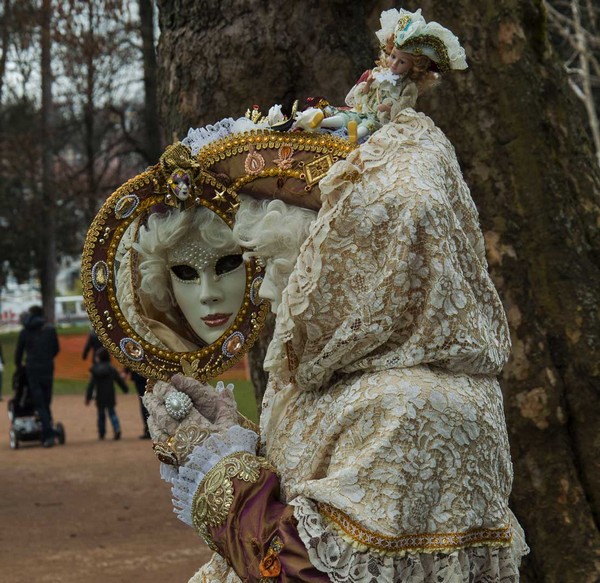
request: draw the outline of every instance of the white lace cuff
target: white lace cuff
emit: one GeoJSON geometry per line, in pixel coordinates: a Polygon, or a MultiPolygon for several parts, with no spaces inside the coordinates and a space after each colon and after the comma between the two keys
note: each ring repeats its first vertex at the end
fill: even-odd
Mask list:
{"type": "MultiPolygon", "coordinates": [[[[174,510],[180,520],[192,527],[192,500],[198,487],[208,472],[224,457],[236,452],[246,451],[255,455],[258,438],[258,434],[248,429],[236,425],[229,428],[223,433],[216,433],[211,435],[202,443],[193,449],[185,465],[181,466],[176,474],[170,481],[173,485],[172,489],[174,510]]],[[[163,473],[161,467],[161,478],[163,473]]]]}
{"type": "Polygon", "coordinates": [[[160,462],[160,475],[161,479],[168,483],[173,484],[178,475],[178,470],[175,466],[167,464],[160,462]]]}

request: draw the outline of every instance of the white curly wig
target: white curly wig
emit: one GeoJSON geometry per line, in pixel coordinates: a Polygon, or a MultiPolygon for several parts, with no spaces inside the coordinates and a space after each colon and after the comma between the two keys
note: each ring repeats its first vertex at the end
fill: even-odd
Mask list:
{"type": "Polygon", "coordinates": [[[293,269],[302,244],[307,237],[311,226],[317,215],[314,211],[289,205],[279,200],[258,200],[247,197],[241,197],[241,203],[237,213],[233,231],[234,241],[241,247],[249,250],[244,253],[244,260],[255,256],[266,262],[266,272],[279,294],[283,292],[293,269]]]}

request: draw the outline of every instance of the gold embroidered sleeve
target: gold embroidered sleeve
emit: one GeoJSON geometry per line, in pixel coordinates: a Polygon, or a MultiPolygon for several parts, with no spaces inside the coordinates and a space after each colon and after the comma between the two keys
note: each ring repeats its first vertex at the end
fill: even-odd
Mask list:
{"type": "Polygon", "coordinates": [[[254,484],[259,478],[261,468],[274,472],[276,471],[264,458],[258,457],[247,452],[237,452],[220,460],[207,474],[199,486],[194,496],[192,506],[192,515],[194,527],[210,548],[214,550],[218,550],[213,543],[209,528],[219,527],[225,522],[234,499],[234,491],[233,478],[254,484]]]}
{"type": "Polygon", "coordinates": [[[198,488],[192,502],[192,518],[194,526],[210,547],[224,557],[242,581],[251,581],[289,583],[330,583],[327,575],[318,571],[310,561],[307,550],[299,536],[293,507],[281,502],[279,477],[272,466],[264,458],[255,456],[247,452],[238,452],[224,458],[208,472],[198,488]]]}

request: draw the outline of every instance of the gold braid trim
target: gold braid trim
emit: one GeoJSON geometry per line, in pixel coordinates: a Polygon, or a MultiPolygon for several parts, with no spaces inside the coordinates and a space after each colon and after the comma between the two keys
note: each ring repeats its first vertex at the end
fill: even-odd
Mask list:
{"type": "Polygon", "coordinates": [[[257,424],[238,412],[237,419],[239,425],[256,433],[260,436],[260,429],[257,424]]]}
{"type": "Polygon", "coordinates": [[[278,132],[266,130],[253,130],[249,132],[239,133],[225,137],[202,147],[196,156],[197,163],[203,168],[207,169],[220,160],[250,151],[251,146],[257,150],[266,149],[277,149],[283,146],[290,146],[297,151],[307,151],[313,153],[323,153],[344,158],[358,146],[345,139],[327,134],[310,134],[306,132],[278,132]]]}
{"type": "Polygon", "coordinates": [[[192,502],[192,517],[194,528],[212,550],[219,551],[210,538],[209,527],[218,527],[225,522],[234,499],[234,489],[233,482],[234,478],[254,484],[259,478],[262,468],[275,472],[274,467],[265,459],[246,452],[236,452],[220,460],[206,475],[197,489],[192,502]]]}
{"type": "Polygon", "coordinates": [[[512,539],[512,533],[510,524],[499,528],[485,528],[473,529],[465,532],[408,534],[397,536],[388,536],[366,529],[350,519],[347,515],[335,508],[324,503],[318,503],[317,507],[320,513],[329,521],[337,526],[343,538],[354,545],[366,549],[374,550],[382,554],[403,556],[408,553],[452,552],[470,546],[510,546],[512,539]]]}
{"type": "Polygon", "coordinates": [[[396,45],[400,50],[412,49],[412,53],[416,55],[424,54],[421,47],[429,47],[438,55],[438,60],[432,59],[437,65],[440,72],[446,72],[450,70],[450,62],[447,49],[445,43],[439,38],[433,35],[419,35],[408,39],[400,45],[396,45]]]}

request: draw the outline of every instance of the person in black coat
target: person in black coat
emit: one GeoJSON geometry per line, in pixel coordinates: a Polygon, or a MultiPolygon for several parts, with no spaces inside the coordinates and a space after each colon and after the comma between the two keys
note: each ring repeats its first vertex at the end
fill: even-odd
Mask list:
{"type": "Polygon", "coordinates": [[[86,360],[90,351],[92,354],[92,361],[94,364],[98,362],[97,353],[103,346],[95,331],[91,330],[88,335],[88,337],[82,353],[82,359],[86,360]]]}
{"type": "Polygon", "coordinates": [[[110,355],[103,347],[97,351],[98,362],[91,367],[91,378],[87,388],[85,405],[88,405],[95,396],[98,415],[98,425],[99,439],[104,439],[106,430],[106,414],[108,413],[114,432],[114,439],[117,440],[121,438],[121,432],[119,420],[115,410],[116,403],[115,388],[114,383],[117,382],[124,394],[128,393],[128,387],[122,379],[118,372],[110,363],[110,355]]]}
{"type": "Polygon", "coordinates": [[[54,370],[54,359],[59,351],[59,344],[57,334],[54,326],[47,322],[41,306],[31,306],[23,322],[24,326],[19,335],[15,352],[15,364],[19,372],[23,365],[23,358],[25,354],[24,366],[30,395],[41,422],[42,428],[41,440],[45,447],[53,447],[55,436],[52,423],[51,405],[54,370]]]}
{"type": "Polygon", "coordinates": [[[151,439],[150,433],[148,428],[147,421],[149,414],[143,403],[142,398],[144,396],[147,378],[134,371],[129,368],[125,368],[125,373],[129,375],[134,384],[137,393],[140,398],[140,410],[143,423],[143,432],[139,437],[142,439],[151,439]]]}

